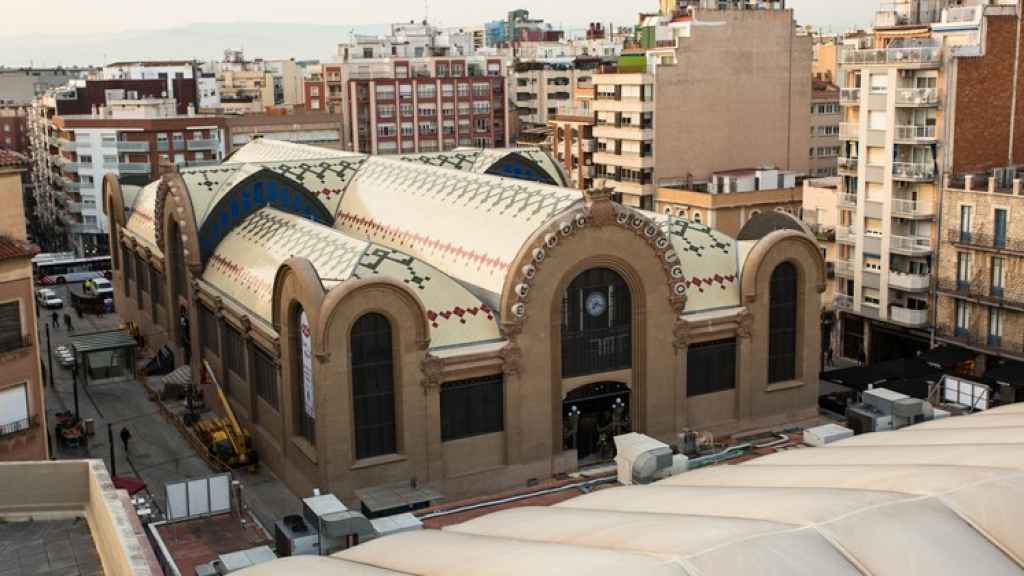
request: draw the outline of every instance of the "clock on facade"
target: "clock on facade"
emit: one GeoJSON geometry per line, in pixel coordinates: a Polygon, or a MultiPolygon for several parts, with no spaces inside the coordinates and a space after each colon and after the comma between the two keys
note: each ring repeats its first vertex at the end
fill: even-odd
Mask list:
{"type": "Polygon", "coordinates": [[[587,297],[585,301],[585,308],[589,315],[593,317],[598,317],[604,314],[607,309],[607,297],[601,292],[592,292],[587,297]]]}

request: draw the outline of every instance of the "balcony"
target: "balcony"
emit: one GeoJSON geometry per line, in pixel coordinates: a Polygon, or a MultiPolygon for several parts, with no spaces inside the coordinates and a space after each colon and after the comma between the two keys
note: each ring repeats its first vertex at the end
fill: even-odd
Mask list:
{"type": "Polygon", "coordinates": [[[72,174],[77,173],[79,169],[83,167],[79,162],[70,161],[66,159],[58,163],[62,166],[61,167],[63,172],[72,174]]]}
{"type": "Polygon", "coordinates": [[[1024,255],[1024,240],[1003,235],[999,236],[989,233],[980,233],[963,231],[956,229],[949,229],[946,236],[947,240],[954,244],[991,252],[1001,252],[1019,255],[1024,255]]]}
{"type": "Polygon", "coordinates": [[[857,205],[857,198],[856,194],[840,193],[838,196],[839,205],[844,207],[855,208],[857,205]]]}
{"type": "Polygon", "coordinates": [[[928,310],[915,310],[895,305],[890,307],[890,311],[889,318],[892,322],[911,327],[922,327],[928,325],[928,310]]]}
{"type": "Polygon", "coordinates": [[[890,246],[890,252],[911,256],[923,256],[931,254],[930,238],[926,237],[892,236],[890,246]]]}
{"type": "Polygon", "coordinates": [[[185,163],[187,167],[195,167],[212,166],[220,164],[220,161],[213,159],[204,159],[202,160],[192,160],[185,163]]]}
{"type": "Polygon", "coordinates": [[[187,150],[215,150],[219,148],[219,140],[215,139],[193,139],[187,141],[187,150]]]}
{"type": "Polygon", "coordinates": [[[935,177],[935,168],[934,163],[928,162],[894,162],[892,169],[893,178],[896,180],[916,182],[924,182],[933,181],[935,177]]]}
{"type": "Polygon", "coordinates": [[[593,153],[596,149],[596,141],[592,138],[586,138],[582,140],[582,151],[585,153],[593,153]]]}
{"type": "Polygon", "coordinates": [[[836,238],[838,242],[852,244],[856,244],[856,231],[854,227],[850,226],[836,226],[836,238]]]}
{"type": "Polygon", "coordinates": [[[146,141],[131,141],[119,140],[116,144],[117,150],[120,152],[149,152],[149,143],[146,141]]]}
{"type": "Polygon", "coordinates": [[[840,139],[857,139],[859,136],[859,124],[855,123],[844,123],[839,124],[840,128],[839,135],[840,139]]]}
{"type": "Polygon", "coordinates": [[[895,139],[897,143],[922,144],[933,143],[936,139],[936,126],[922,126],[906,125],[896,127],[896,132],[895,139]]]}
{"type": "Polygon", "coordinates": [[[70,231],[75,234],[101,234],[102,230],[96,224],[76,223],[72,223],[68,225],[70,231]]]}
{"type": "Polygon", "coordinates": [[[845,50],[840,53],[839,64],[856,66],[869,65],[916,65],[920,66],[937,65],[941,63],[941,49],[937,47],[913,47],[907,48],[873,49],[845,50]]]}
{"type": "Polygon", "coordinates": [[[67,207],[68,212],[74,214],[81,214],[83,206],[81,202],[68,202],[67,207]]]}
{"type": "Polygon", "coordinates": [[[896,105],[903,107],[933,107],[937,105],[939,100],[937,88],[899,88],[896,92],[896,105]]]}
{"type": "Polygon", "coordinates": [[[157,140],[157,150],[161,152],[165,152],[170,149],[169,142],[166,140],[157,140]]]}
{"type": "Polygon", "coordinates": [[[65,151],[72,151],[76,150],[77,144],[75,141],[64,138],[58,138],[57,141],[60,148],[65,151]]]}
{"type": "Polygon", "coordinates": [[[840,157],[837,160],[837,168],[839,173],[847,175],[856,176],[859,164],[858,158],[840,157]]]}
{"type": "Polygon", "coordinates": [[[925,274],[917,274],[905,273],[891,270],[889,274],[889,287],[908,292],[916,292],[927,291],[930,286],[930,276],[925,274]]]}
{"type": "Polygon", "coordinates": [[[934,216],[933,209],[930,203],[905,199],[894,198],[892,204],[892,215],[901,218],[928,218],[934,216]]]}
{"type": "Polygon", "coordinates": [[[854,275],[854,265],[852,260],[836,260],[834,267],[836,276],[853,277],[854,275]]]}
{"type": "Polygon", "coordinates": [[[149,174],[151,170],[150,164],[145,162],[122,162],[118,164],[118,171],[122,174],[149,174]]]}
{"type": "Polygon", "coordinates": [[[842,88],[840,91],[840,105],[852,106],[859,105],[861,92],[861,88],[842,88]]]}
{"type": "Polygon", "coordinates": [[[853,310],[853,301],[852,296],[845,294],[840,293],[836,293],[833,297],[833,306],[838,309],[853,310]]]}

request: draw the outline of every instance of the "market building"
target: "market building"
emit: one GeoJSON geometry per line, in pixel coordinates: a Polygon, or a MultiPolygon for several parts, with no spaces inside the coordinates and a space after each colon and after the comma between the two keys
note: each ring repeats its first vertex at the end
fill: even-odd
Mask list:
{"type": "Polygon", "coordinates": [[[264,139],[246,145],[218,166],[166,168],[162,177],[134,194],[110,177],[104,183],[118,311],[138,324],[153,346],[174,346],[177,364],[190,357],[196,383],[201,358],[209,363],[265,462],[299,495],[316,487],[349,498],[360,488],[412,481],[452,497],[521,485],[607,457],[609,432],[636,430],[670,442],[686,428],[725,434],[816,417],[820,300],[827,281],[814,236],[794,217],[787,226],[761,226],[755,218],[737,240],[675,216],[640,211],[612,202],[609,190],[570,190],[563,172],[545,153],[533,150],[476,150],[389,157],[369,156],[264,139]]]}

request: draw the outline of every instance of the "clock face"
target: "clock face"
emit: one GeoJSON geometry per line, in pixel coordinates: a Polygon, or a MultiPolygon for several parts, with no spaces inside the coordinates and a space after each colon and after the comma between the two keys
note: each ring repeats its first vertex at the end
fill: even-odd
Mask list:
{"type": "Polygon", "coordinates": [[[605,295],[600,292],[592,292],[587,297],[585,303],[585,307],[588,314],[593,317],[598,317],[605,313],[607,306],[607,300],[605,295]]]}

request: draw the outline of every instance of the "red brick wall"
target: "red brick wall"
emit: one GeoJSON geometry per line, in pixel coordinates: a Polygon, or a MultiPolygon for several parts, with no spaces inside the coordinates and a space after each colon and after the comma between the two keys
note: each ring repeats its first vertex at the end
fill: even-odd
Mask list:
{"type": "MultiPolygon", "coordinates": [[[[1013,79],[1017,24],[1015,16],[990,16],[987,20],[986,56],[974,58],[959,58],[957,67],[953,162],[952,173],[978,172],[1008,165],[1011,106],[1013,96],[1013,79]]],[[[1019,90],[1016,114],[1015,156],[1024,158],[1024,90],[1019,90]]]]}

